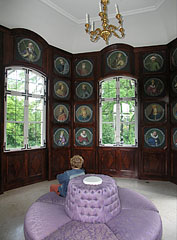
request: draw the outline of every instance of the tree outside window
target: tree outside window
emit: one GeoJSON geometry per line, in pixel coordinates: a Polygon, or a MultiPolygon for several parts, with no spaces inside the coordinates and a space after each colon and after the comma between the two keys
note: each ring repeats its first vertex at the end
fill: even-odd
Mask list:
{"type": "Polygon", "coordinates": [[[46,127],[46,77],[39,73],[33,70],[25,68],[17,67],[6,68],[5,87],[5,127],[4,132],[5,140],[4,138],[5,151],[14,150],[18,150],[45,147],[46,137],[45,131],[46,127]]]}
{"type": "Polygon", "coordinates": [[[105,79],[100,82],[99,87],[100,85],[99,100],[99,122],[100,130],[99,132],[100,146],[138,146],[138,113],[137,102],[138,98],[137,93],[137,83],[136,79],[131,78],[127,77],[112,77],[114,78],[105,79]]]}

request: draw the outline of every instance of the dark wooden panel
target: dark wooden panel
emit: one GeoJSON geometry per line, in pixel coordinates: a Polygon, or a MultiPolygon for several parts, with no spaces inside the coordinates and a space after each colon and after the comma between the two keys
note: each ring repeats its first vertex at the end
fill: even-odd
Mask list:
{"type": "Polygon", "coordinates": [[[116,176],[123,176],[128,177],[126,176],[132,177],[133,175],[133,177],[137,176],[138,149],[133,149],[107,148],[101,148],[103,149],[99,149],[99,157],[98,161],[100,165],[100,172],[106,174],[108,174],[116,176]]]}
{"type": "Polygon", "coordinates": [[[31,177],[35,176],[39,176],[40,175],[41,177],[43,173],[44,175],[45,161],[45,156],[43,151],[39,150],[37,151],[29,151],[28,169],[28,176],[31,177]]]}
{"type": "Polygon", "coordinates": [[[143,152],[142,156],[143,166],[143,173],[144,175],[157,176],[165,177],[167,174],[167,169],[166,165],[167,153],[162,151],[158,152],[153,151],[155,152],[148,151],[150,152],[143,152]]]}
{"type": "Polygon", "coordinates": [[[6,154],[7,173],[7,183],[15,183],[16,181],[24,179],[26,176],[25,166],[26,164],[25,160],[25,156],[24,152],[19,152],[17,153],[19,154],[15,153],[6,154]]]}
{"type": "Polygon", "coordinates": [[[84,164],[83,166],[86,171],[86,173],[95,173],[97,172],[96,165],[96,155],[95,151],[91,150],[75,149],[73,151],[73,155],[81,155],[84,159],[84,164]]]}
{"type": "MultiPolygon", "coordinates": [[[[2,150],[3,140],[3,116],[2,118],[3,114],[3,88],[4,84],[2,79],[3,79],[2,67],[3,53],[3,34],[0,28],[0,117],[1,115],[0,122],[0,147],[2,150]]],[[[0,195],[3,191],[3,170],[2,157],[2,153],[0,153],[0,195]]]]}
{"type": "Polygon", "coordinates": [[[54,150],[53,148],[52,155],[51,164],[52,168],[51,171],[51,177],[54,178],[56,177],[56,174],[63,172],[66,170],[70,169],[70,150],[68,149],[56,149],[54,150]]]}
{"type": "Polygon", "coordinates": [[[172,162],[171,167],[171,175],[174,181],[175,180],[177,184],[177,151],[172,151],[171,156],[171,164],[172,162]]]}
{"type": "Polygon", "coordinates": [[[99,168],[101,172],[101,173],[112,172],[116,172],[116,150],[115,150],[111,148],[103,148],[99,149],[99,168]]]}
{"type": "Polygon", "coordinates": [[[118,161],[118,169],[121,171],[122,175],[135,176],[137,176],[137,171],[138,155],[138,149],[121,149],[120,152],[120,161],[118,161]]]}

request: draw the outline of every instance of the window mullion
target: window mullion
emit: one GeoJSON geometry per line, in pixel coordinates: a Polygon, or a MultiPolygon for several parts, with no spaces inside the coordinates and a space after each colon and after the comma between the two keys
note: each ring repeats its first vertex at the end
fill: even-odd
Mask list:
{"type": "MultiPolygon", "coordinates": [[[[44,103],[43,107],[44,105],[43,110],[43,116],[42,114],[43,119],[40,120],[42,120],[41,129],[42,127],[41,131],[42,135],[41,136],[41,141],[43,146],[44,146],[46,137],[46,126],[45,122],[46,116],[46,106],[44,103]]],[[[45,98],[44,101],[45,103],[45,98]]]]}
{"type": "Polygon", "coordinates": [[[102,95],[102,85],[103,84],[99,83],[99,137],[100,135],[99,140],[99,144],[102,144],[102,97],[101,99],[102,95]]]}
{"type": "Polygon", "coordinates": [[[116,106],[116,141],[118,146],[120,143],[120,82],[118,77],[116,80],[116,97],[117,95],[116,103],[117,101],[116,106]]]}
{"type": "Polygon", "coordinates": [[[100,118],[99,122],[100,122],[99,127],[100,135],[99,133],[100,139],[99,140],[101,145],[102,143],[102,102],[100,102],[99,111],[99,118],[100,118]]]}
{"type": "Polygon", "coordinates": [[[6,146],[7,138],[6,133],[7,119],[7,94],[4,90],[5,95],[4,98],[4,147],[6,151],[6,146]]]}
{"type": "Polygon", "coordinates": [[[28,123],[29,125],[28,120],[28,115],[29,109],[28,111],[29,105],[29,71],[27,71],[25,77],[26,78],[25,81],[25,97],[24,112],[24,143],[26,147],[24,148],[27,148],[28,144],[28,123]]]}
{"type": "Polygon", "coordinates": [[[135,145],[138,145],[138,106],[139,105],[135,104],[135,145]]]}

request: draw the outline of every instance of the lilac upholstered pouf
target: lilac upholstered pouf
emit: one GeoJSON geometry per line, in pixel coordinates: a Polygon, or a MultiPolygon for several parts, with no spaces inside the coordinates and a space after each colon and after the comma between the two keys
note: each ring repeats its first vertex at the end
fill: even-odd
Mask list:
{"type": "Polygon", "coordinates": [[[117,186],[115,182],[111,177],[104,175],[97,175],[101,180],[102,178],[102,183],[97,185],[84,184],[83,180],[90,177],[87,176],[95,176],[87,174],[86,176],[82,176],[78,178],[74,178],[69,182],[67,194],[66,199],[65,210],[69,217],[73,220],[77,220],[82,222],[97,223],[105,223],[115,216],[119,214],[120,210],[120,203],[117,186]]]}
{"type": "Polygon", "coordinates": [[[35,202],[31,206],[28,210],[25,216],[24,229],[25,240],[92,240],[161,240],[162,236],[162,222],[158,211],[154,204],[143,196],[129,189],[117,187],[115,181],[110,177],[103,175],[94,175],[102,178],[102,184],[95,186],[83,185],[83,178],[91,175],[87,175],[78,177],[70,181],[69,187],[66,199],[59,196],[54,192],[49,192],[42,196],[35,202]]]}

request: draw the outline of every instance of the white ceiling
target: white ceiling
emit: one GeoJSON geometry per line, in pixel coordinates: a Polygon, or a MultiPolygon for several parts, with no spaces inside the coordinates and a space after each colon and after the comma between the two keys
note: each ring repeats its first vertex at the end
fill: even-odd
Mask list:
{"type": "MultiPolygon", "coordinates": [[[[58,12],[76,23],[84,23],[85,21],[85,13],[89,13],[91,19],[95,21],[101,19],[98,15],[99,9],[99,2],[102,0],[48,0],[38,0],[44,3],[58,12]]],[[[156,11],[166,0],[109,0],[108,8],[108,12],[109,18],[114,17],[115,17],[115,4],[118,4],[120,12],[124,16],[130,15],[152,11],[156,11]]]]}
{"type": "MultiPolygon", "coordinates": [[[[89,36],[85,31],[85,16],[87,12],[91,20],[95,21],[95,27],[100,27],[101,25],[100,17],[98,16],[99,10],[99,3],[101,0],[23,0],[0,0],[0,24],[10,29],[17,28],[22,28],[30,30],[36,33],[42,37],[51,45],[72,53],[80,53],[98,51],[102,50],[106,45],[102,39],[95,43],[91,43],[89,36]]],[[[109,23],[112,24],[117,25],[117,21],[115,17],[115,3],[118,4],[120,12],[123,17],[123,26],[125,29],[125,37],[122,39],[118,39],[113,36],[110,39],[109,44],[122,43],[128,44],[134,47],[152,46],[166,44],[177,37],[177,0],[109,0],[108,13],[109,23]]]]}

